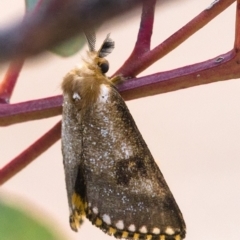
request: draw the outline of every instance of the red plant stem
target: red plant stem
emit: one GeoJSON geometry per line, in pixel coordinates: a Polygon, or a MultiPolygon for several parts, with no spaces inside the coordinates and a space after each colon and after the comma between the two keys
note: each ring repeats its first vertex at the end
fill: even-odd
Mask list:
{"type": "Polygon", "coordinates": [[[58,115],[60,115],[62,111],[62,96],[55,96],[57,97],[52,97],[41,99],[24,102],[15,104],[0,104],[0,126],[6,126],[17,123],[24,122],[32,120],[47,118],[52,117],[58,115]]]}
{"type": "MultiPolygon", "coordinates": [[[[154,14],[156,2],[156,0],[144,0],[143,3],[141,19],[140,26],[136,43],[134,48],[128,59],[127,59],[123,65],[123,67],[118,70],[114,75],[119,75],[119,74],[130,77],[129,76],[131,75],[125,75],[124,73],[124,69],[128,67],[126,66],[132,66],[136,64],[134,63],[135,59],[137,59],[141,58],[144,54],[150,51],[151,38],[154,20],[154,14]]],[[[133,77],[133,75],[130,76],[133,77]]]]}
{"type": "Polygon", "coordinates": [[[0,103],[9,103],[11,96],[18,78],[20,72],[22,68],[24,61],[25,60],[19,60],[17,61],[13,61],[10,65],[4,78],[0,84],[0,103]]]}
{"type": "Polygon", "coordinates": [[[35,159],[44,152],[56,142],[60,139],[60,136],[61,122],[59,122],[40,138],[19,155],[12,160],[5,166],[0,170],[0,185],[4,184],[5,182],[24,168],[35,159]]]}
{"type": "MultiPolygon", "coordinates": [[[[240,76],[240,69],[239,65],[240,61],[240,52],[232,51],[215,58],[199,63],[164,72],[154,74],[139,78],[130,79],[119,86],[118,89],[125,100],[129,100],[168,92],[199,85],[230,79],[239,78],[240,76]]],[[[0,109],[0,126],[5,126],[16,123],[55,116],[61,113],[62,95],[54,97],[38,100],[15,104],[3,105],[0,109]]]]}
{"type": "MultiPolygon", "coordinates": [[[[21,70],[24,63],[24,59],[19,59],[11,62],[6,74],[4,78],[0,84],[0,103],[9,103],[12,94],[17,81],[19,75],[21,70]]],[[[43,0],[39,0],[36,4],[32,14],[35,14],[39,9],[39,8],[44,1],[43,0]]]]}
{"type": "Polygon", "coordinates": [[[152,32],[154,20],[154,13],[156,2],[156,0],[145,0],[143,3],[142,11],[141,20],[140,26],[136,43],[133,51],[130,57],[131,58],[136,58],[136,57],[141,55],[150,50],[150,47],[152,32]]]}
{"type": "Polygon", "coordinates": [[[236,51],[239,51],[240,49],[240,0],[237,0],[236,15],[236,20],[235,35],[235,40],[234,47],[236,51]]]}
{"type": "Polygon", "coordinates": [[[220,56],[207,61],[172,70],[164,72],[157,73],[143,77],[131,79],[120,86],[119,87],[121,94],[125,100],[129,100],[168,92],[191,87],[224,80],[238,78],[240,77],[240,51],[237,55],[235,49],[229,52],[220,56]]]}
{"type": "Polygon", "coordinates": [[[204,26],[224,10],[232,4],[236,0],[221,0],[215,4],[209,9],[204,10],[197,16],[189,22],[183,27],[172,35],[167,39],[152,50],[144,54],[140,57],[134,59],[130,56],[132,64],[128,64],[128,59],[122,66],[114,75],[122,75],[126,77],[132,77],[136,76],[155,62],[170,52],[178,46],[188,38],[204,26]]]}
{"type": "MultiPolygon", "coordinates": [[[[166,92],[197,85],[233,78],[240,77],[239,64],[239,53],[234,50],[219,57],[200,63],[166,72],[159,73],[144,77],[127,81],[121,86],[119,88],[124,98],[129,99],[157,94],[161,92],[166,92]]],[[[9,178],[13,176],[48,148],[60,138],[60,122],[57,125],[22,153],[3,168],[0,172],[0,184],[6,182],[9,178]]],[[[170,49],[170,44],[174,44],[178,37],[180,37],[181,41],[185,40],[187,35],[194,32],[206,24],[206,21],[210,21],[211,19],[206,11],[213,12],[214,17],[219,13],[221,8],[225,8],[233,2],[233,0],[222,0],[213,5],[210,9],[206,10],[198,16],[200,18],[193,24],[194,20],[188,24],[178,32],[150,52],[145,53],[141,60],[151,54],[153,58],[155,53],[158,60],[160,54],[167,53],[166,49],[170,49]],[[196,23],[200,20],[200,24],[196,23]]],[[[44,115],[44,107],[48,111],[54,102],[61,97],[48,98],[47,104],[36,110],[33,106],[28,107],[30,102],[21,104],[26,104],[27,110],[39,112],[40,110],[44,115]]],[[[146,40],[144,44],[144,31],[138,35],[138,44],[143,43],[148,49],[147,44],[150,44],[151,33],[145,34],[146,40]]],[[[235,47],[239,50],[239,0],[238,1],[237,14],[235,47]]],[[[60,103],[57,103],[53,109],[60,109],[60,103]]],[[[6,114],[6,110],[2,115],[6,118],[11,111],[6,114]]],[[[41,100],[34,101],[39,104],[41,105],[41,100]]],[[[21,110],[15,104],[16,110],[21,110]]],[[[142,19],[147,16],[142,15],[142,19]]],[[[144,30],[144,24],[141,24],[144,30]]],[[[175,47],[180,44],[179,41],[175,47]]],[[[30,104],[35,103],[32,100],[30,104]]],[[[19,115],[24,114],[24,111],[19,115]]]]}

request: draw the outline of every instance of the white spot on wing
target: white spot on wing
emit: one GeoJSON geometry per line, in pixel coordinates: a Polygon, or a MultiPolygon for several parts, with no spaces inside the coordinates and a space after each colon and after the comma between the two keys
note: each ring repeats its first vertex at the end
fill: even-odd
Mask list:
{"type": "Polygon", "coordinates": [[[74,92],[72,98],[77,101],[81,99],[80,95],[76,92],[74,92]]]}
{"type": "Polygon", "coordinates": [[[167,227],[165,231],[165,233],[169,235],[173,235],[175,233],[173,229],[171,227],[167,227]]]}
{"type": "Polygon", "coordinates": [[[155,234],[160,234],[160,229],[156,227],[154,229],[153,227],[152,233],[155,234]]]}
{"type": "Polygon", "coordinates": [[[134,224],[131,224],[128,228],[129,231],[134,232],[135,232],[136,228],[134,224]]]}
{"type": "Polygon", "coordinates": [[[104,137],[106,137],[109,131],[108,129],[101,129],[101,135],[104,137]]]}
{"type": "Polygon", "coordinates": [[[100,87],[99,103],[100,102],[104,102],[104,103],[108,100],[109,92],[109,87],[104,84],[101,84],[100,87]]]}
{"type": "Polygon", "coordinates": [[[133,154],[131,146],[127,145],[127,143],[126,142],[122,142],[121,145],[121,149],[124,154],[125,154],[125,158],[130,158],[133,154]]]}
{"type": "Polygon", "coordinates": [[[99,208],[95,207],[94,206],[93,211],[95,214],[98,214],[98,209],[99,208]]]}
{"type": "Polygon", "coordinates": [[[105,223],[109,225],[111,225],[111,220],[109,215],[105,214],[104,214],[102,218],[105,223]]]}
{"type": "Polygon", "coordinates": [[[142,233],[147,233],[147,229],[146,226],[143,226],[138,230],[142,233]]]}
{"type": "Polygon", "coordinates": [[[124,224],[122,220],[119,220],[116,224],[115,226],[119,229],[122,230],[124,228],[124,224]]]}

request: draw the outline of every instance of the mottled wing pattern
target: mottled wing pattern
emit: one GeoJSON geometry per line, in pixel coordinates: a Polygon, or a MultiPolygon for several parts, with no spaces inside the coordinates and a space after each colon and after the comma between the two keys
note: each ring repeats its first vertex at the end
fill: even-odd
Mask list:
{"type": "Polygon", "coordinates": [[[75,190],[85,204],[86,215],[92,222],[103,230],[118,237],[138,239],[182,239],[185,235],[185,224],[180,211],[162,175],[138,129],[124,101],[114,87],[102,84],[100,93],[96,104],[89,106],[85,112],[84,116],[79,117],[78,122],[82,127],[81,162],[79,167],[75,190]]]}
{"type": "Polygon", "coordinates": [[[87,35],[90,51],[87,59],[82,66],[78,66],[67,74],[64,79],[62,85],[64,99],[63,106],[62,135],[62,149],[70,214],[70,226],[76,232],[85,216],[95,225],[111,235],[120,238],[139,240],[182,240],[185,236],[185,224],[181,213],[161,173],[139,131],[125,103],[117,91],[113,84],[119,81],[119,77],[108,79],[105,74],[110,66],[105,58],[113,50],[114,42],[107,36],[99,51],[95,51],[95,35],[87,35]]]}
{"type": "MultiPolygon", "coordinates": [[[[75,209],[72,205],[72,202],[76,196],[75,193],[75,188],[77,176],[79,173],[79,167],[81,163],[82,159],[81,153],[82,151],[82,138],[78,136],[81,132],[81,114],[78,108],[73,104],[71,99],[70,99],[68,94],[64,94],[63,99],[63,107],[61,137],[62,135],[62,147],[63,161],[65,173],[65,178],[67,190],[67,194],[69,205],[70,211],[70,215],[73,216],[75,209]]],[[[77,207],[78,209],[76,213],[80,217],[78,222],[70,219],[71,228],[76,231],[80,224],[82,218],[85,214],[84,207],[78,205],[77,207]]]]}

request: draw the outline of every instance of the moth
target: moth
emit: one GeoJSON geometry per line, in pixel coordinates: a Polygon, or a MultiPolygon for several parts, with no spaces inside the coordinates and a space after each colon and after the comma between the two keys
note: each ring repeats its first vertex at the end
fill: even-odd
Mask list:
{"type": "Polygon", "coordinates": [[[124,101],[117,90],[116,85],[122,77],[108,78],[105,74],[108,70],[109,64],[105,57],[114,49],[114,42],[108,35],[99,50],[95,50],[96,39],[94,34],[87,34],[89,49],[87,56],[82,65],[76,67],[67,74],[62,82],[63,98],[62,141],[62,150],[68,200],[70,212],[70,225],[73,231],[77,231],[86,216],[92,223],[110,235],[120,238],[139,240],[180,240],[185,237],[186,226],[178,206],[160,170],[155,162],[124,101]]]}

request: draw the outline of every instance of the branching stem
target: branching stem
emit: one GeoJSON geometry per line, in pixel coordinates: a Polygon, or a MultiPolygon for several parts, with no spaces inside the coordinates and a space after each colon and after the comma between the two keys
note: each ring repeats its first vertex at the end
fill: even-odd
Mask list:
{"type": "MultiPolygon", "coordinates": [[[[167,54],[178,46],[184,41],[214,18],[236,0],[220,0],[215,2],[182,28],[152,50],[150,50],[150,45],[154,16],[154,11],[156,0],[144,0],[140,28],[136,44],[132,53],[124,64],[115,74],[121,74],[124,76],[132,78],[122,84],[119,89],[123,97],[127,100],[161,93],[218,81],[237,78],[240,78],[240,4],[240,0],[237,0],[236,15],[236,32],[235,36],[234,49],[225,54],[203,62],[164,72],[161,72],[139,78],[133,78],[152,64],[167,54]]],[[[0,86],[0,114],[0,126],[5,126],[16,123],[32,120],[55,116],[61,113],[62,97],[60,96],[14,104],[6,104],[11,96],[17,77],[24,61],[20,61],[11,63],[10,69],[5,78],[0,86]]],[[[0,184],[2,184],[12,177],[31,162],[38,156],[45,151],[60,138],[60,132],[61,124],[59,122],[50,130],[38,140],[29,147],[0,170],[0,184]]],[[[50,43],[43,46],[45,39],[42,43],[41,40],[33,51],[35,53],[47,47],[50,43]]],[[[50,30],[45,28],[44,19],[39,19],[42,32],[50,30]]],[[[28,49],[27,55],[32,54],[32,49],[28,49]]],[[[52,4],[59,4],[58,1],[53,0],[52,4]]],[[[24,26],[29,24],[25,20],[24,24],[18,26],[24,26]]],[[[9,50],[11,55],[16,53],[9,50]]],[[[31,29],[27,34],[32,34],[31,29]]],[[[40,30],[39,34],[44,37],[40,30]]],[[[0,33],[0,43],[2,41],[0,33]]],[[[20,57],[21,53],[22,48],[20,48],[20,57]]],[[[78,1],[71,0],[75,3],[78,1]]]]}

